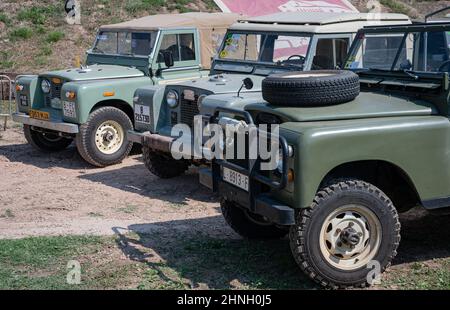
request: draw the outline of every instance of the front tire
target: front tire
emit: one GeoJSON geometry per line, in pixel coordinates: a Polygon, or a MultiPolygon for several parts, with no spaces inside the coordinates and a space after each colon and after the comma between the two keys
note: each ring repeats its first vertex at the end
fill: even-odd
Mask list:
{"type": "Polygon", "coordinates": [[[295,225],[290,228],[290,244],[293,255],[300,268],[311,278],[322,286],[334,288],[357,287],[363,287],[372,283],[368,278],[369,273],[376,264],[380,267],[379,271],[383,272],[390,264],[397,253],[396,251],[400,241],[400,225],[397,212],[389,198],[378,188],[366,182],[358,180],[348,180],[344,181],[338,181],[318,192],[311,206],[298,213],[295,225]]]}
{"type": "Polygon", "coordinates": [[[56,152],[61,151],[65,149],[72,143],[73,139],[62,137],[57,134],[49,133],[43,133],[32,129],[30,125],[24,125],[23,128],[25,137],[28,143],[35,148],[41,151],[48,152],[56,152]]]}
{"type": "Polygon", "coordinates": [[[142,146],[142,150],[144,163],[148,170],[152,173],[160,178],[166,179],[175,177],[183,174],[190,167],[187,161],[183,159],[177,160],[173,158],[168,154],[166,154],[154,151],[146,146],[142,146]]]}
{"type": "Polygon", "coordinates": [[[86,122],[80,126],[80,131],[76,137],[76,143],[79,153],[84,160],[93,165],[99,167],[103,167],[119,163],[128,155],[131,150],[133,143],[127,141],[126,136],[127,131],[132,129],[133,125],[129,117],[121,110],[114,107],[102,107],[92,112],[86,122]]]}
{"type": "Polygon", "coordinates": [[[239,207],[235,203],[224,200],[221,200],[221,210],[225,220],[230,227],[238,234],[245,238],[252,239],[278,239],[284,237],[289,231],[287,228],[279,227],[268,221],[261,216],[252,213],[239,207]]]}

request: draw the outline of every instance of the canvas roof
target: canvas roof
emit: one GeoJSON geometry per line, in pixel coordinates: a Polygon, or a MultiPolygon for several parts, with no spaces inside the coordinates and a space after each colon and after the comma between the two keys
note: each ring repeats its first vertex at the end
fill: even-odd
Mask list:
{"type": "Polygon", "coordinates": [[[241,17],[239,14],[227,13],[212,13],[190,12],[191,13],[173,14],[164,14],[152,15],[120,23],[108,25],[104,25],[99,28],[103,31],[110,30],[146,31],[150,31],[164,28],[183,27],[194,27],[199,29],[214,28],[226,28],[235,22],[241,17]]]}

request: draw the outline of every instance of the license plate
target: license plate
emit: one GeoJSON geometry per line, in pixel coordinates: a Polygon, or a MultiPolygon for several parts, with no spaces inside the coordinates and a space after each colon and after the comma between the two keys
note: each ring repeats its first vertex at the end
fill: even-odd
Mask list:
{"type": "Polygon", "coordinates": [[[43,120],[49,120],[50,116],[49,112],[45,112],[36,110],[30,110],[29,112],[29,116],[32,118],[43,120]]]}
{"type": "Polygon", "coordinates": [[[136,104],[135,103],[134,110],[135,121],[143,123],[150,123],[150,108],[151,107],[142,105],[136,104]]]}
{"type": "Polygon", "coordinates": [[[76,118],[75,102],[64,101],[63,102],[63,112],[64,116],[72,118],[76,118]]]}
{"type": "Polygon", "coordinates": [[[244,191],[248,191],[249,178],[245,175],[225,167],[223,169],[223,180],[240,188],[246,190],[244,191]]]}
{"type": "Polygon", "coordinates": [[[19,101],[21,106],[28,106],[28,102],[27,97],[26,95],[20,95],[19,97],[19,101]]]}

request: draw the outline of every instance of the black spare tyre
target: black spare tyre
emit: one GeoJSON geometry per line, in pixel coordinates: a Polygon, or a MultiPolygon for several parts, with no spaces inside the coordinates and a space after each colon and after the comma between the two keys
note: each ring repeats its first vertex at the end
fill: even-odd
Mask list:
{"type": "Polygon", "coordinates": [[[271,75],[265,78],[262,83],[262,92],[264,100],[274,105],[285,106],[296,106],[309,107],[334,105],[347,102],[352,100],[359,94],[360,88],[358,75],[350,71],[332,70],[318,70],[314,71],[286,72],[284,73],[271,75]]]}

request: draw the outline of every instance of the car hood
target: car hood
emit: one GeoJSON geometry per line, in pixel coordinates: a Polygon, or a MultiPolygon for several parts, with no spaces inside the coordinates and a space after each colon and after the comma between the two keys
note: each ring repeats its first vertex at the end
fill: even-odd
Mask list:
{"type": "Polygon", "coordinates": [[[284,107],[271,105],[263,100],[261,93],[257,94],[245,94],[240,97],[232,97],[225,95],[215,95],[207,97],[203,103],[202,113],[207,114],[213,114],[214,109],[219,106],[226,107],[244,109],[248,111],[262,111],[278,115],[287,122],[310,122],[340,120],[370,118],[404,116],[416,116],[438,114],[437,109],[431,104],[423,100],[415,99],[402,96],[397,96],[380,93],[370,92],[362,92],[353,100],[346,103],[328,106],[318,107],[284,107]]]}
{"type": "Polygon", "coordinates": [[[144,75],[143,72],[135,68],[121,66],[111,65],[94,65],[83,68],[77,68],[55,71],[45,72],[39,76],[54,78],[58,78],[62,79],[66,81],[85,81],[89,80],[112,79],[121,78],[140,77],[144,75]]]}
{"type": "Polygon", "coordinates": [[[242,89],[242,93],[247,92],[260,92],[261,88],[262,80],[266,77],[262,76],[256,76],[241,74],[219,74],[202,78],[190,80],[172,85],[168,85],[167,88],[175,87],[192,88],[205,90],[212,93],[217,94],[224,94],[237,93],[239,89],[242,85],[244,79],[249,77],[253,81],[254,87],[250,90],[242,89]]]}

